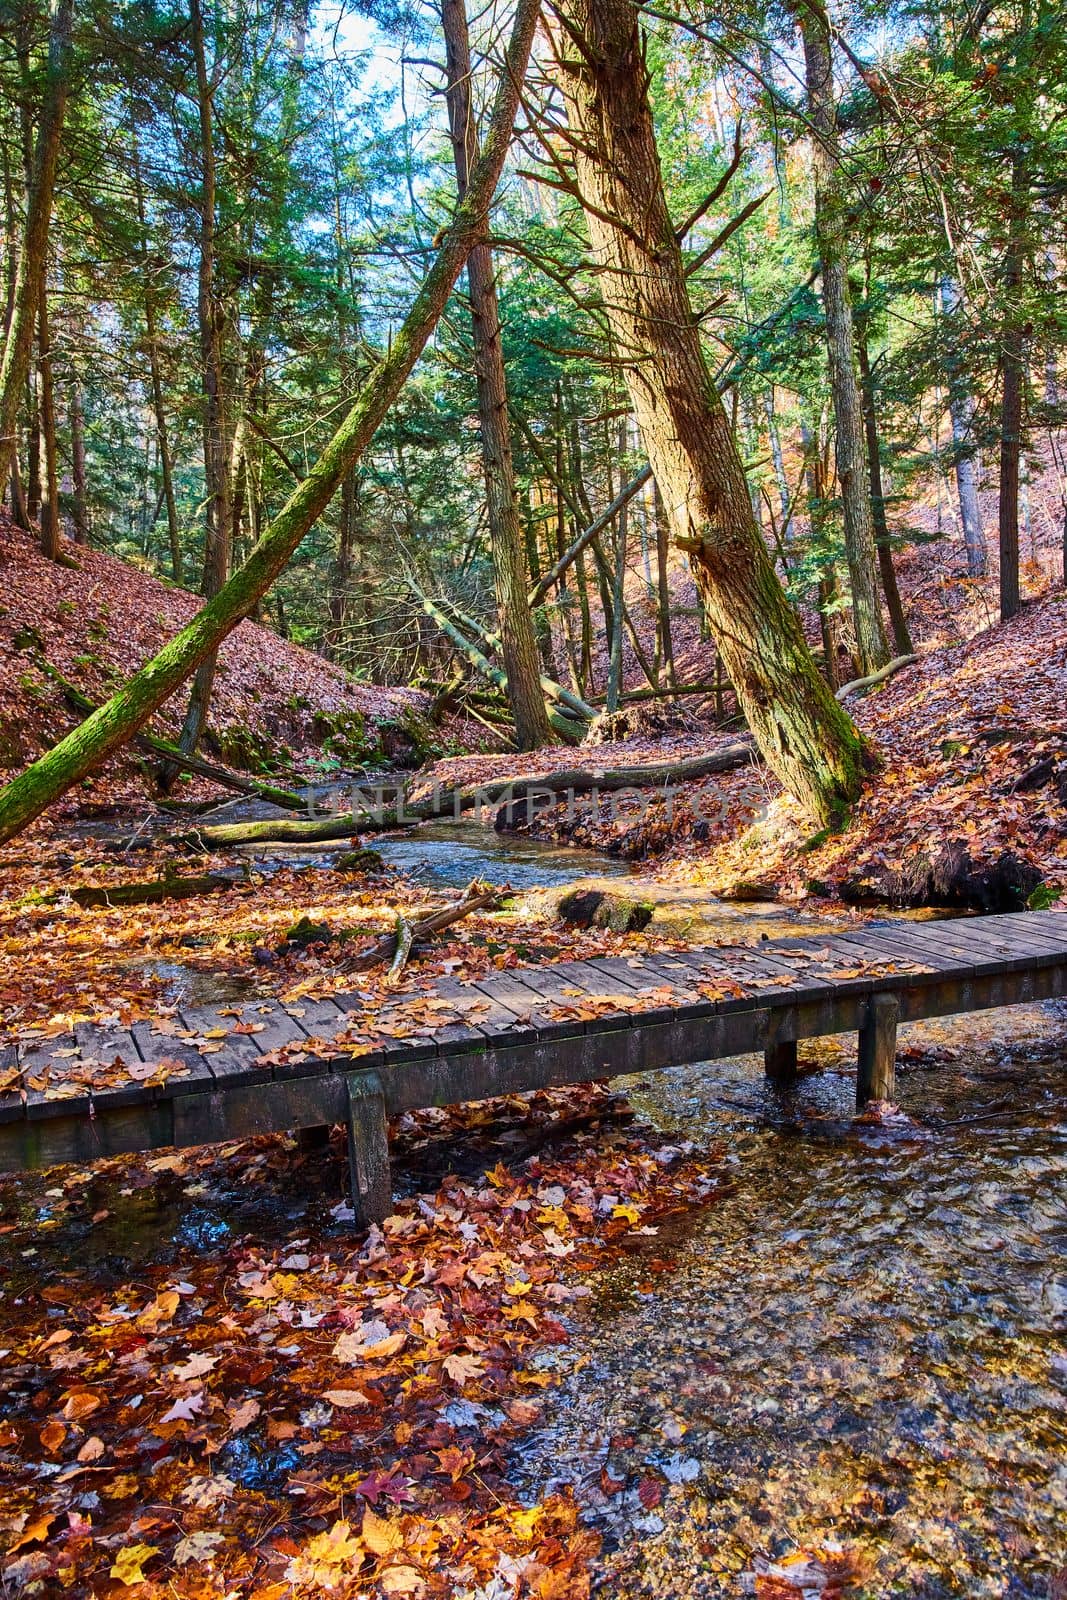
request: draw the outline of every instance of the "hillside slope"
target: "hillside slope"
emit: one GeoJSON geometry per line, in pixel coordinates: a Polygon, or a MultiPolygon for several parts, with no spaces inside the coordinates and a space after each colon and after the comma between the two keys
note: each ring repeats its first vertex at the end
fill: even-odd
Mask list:
{"type": "MultiPolygon", "coordinates": [[[[186,623],[202,602],[195,596],[99,550],[70,546],[77,569],[57,565],[41,556],[34,539],[0,516],[0,779],[10,777],[70,729],[78,719],[37,664],[40,656],[93,699],[102,700],[186,623]]],[[[340,669],[261,626],[245,620],[221,647],[211,711],[209,751],[238,769],[284,773],[334,761],[343,766],[390,754],[390,731],[404,714],[424,703],[418,692],[353,683],[340,669]]],[[[77,799],[81,809],[144,797],[144,781],[129,755],[118,755],[77,799]]],[[[163,707],[150,726],[163,737],[177,736],[189,691],[183,686],[163,707]]],[[[196,793],[195,784],[186,782],[183,793],[196,793]]]]}

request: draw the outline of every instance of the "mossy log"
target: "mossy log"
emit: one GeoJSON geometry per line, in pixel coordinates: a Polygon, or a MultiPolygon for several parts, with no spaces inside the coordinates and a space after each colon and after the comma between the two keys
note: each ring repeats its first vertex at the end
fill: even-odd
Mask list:
{"type": "Polygon", "coordinates": [[[618,792],[629,789],[661,789],[734,770],[759,760],[753,743],[739,741],[709,755],[658,765],[611,768],[573,768],[534,776],[496,779],[483,785],[435,790],[421,799],[403,798],[394,806],[367,805],[362,809],[316,820],[279,819],[201,827],[183,836],[181,841],[212,850],[253,843],[317,843],[345,839],[362,832],[387,830],[433,819],[447,819],[477,807],[502,805],[509,817],[496,823],[501,829],[513,821],[520,803],[528,813],[541,801],[550,801],[569,794],[618,792]]]}
{"type": "Polygon", "coordinates": [[[43,903],[55,904],[67,898],[83,908],[137,906],[195,897],[234,887],[235,878],[216,872],[186,877],[165,875],[162,879],[106,886],[81,886],[52,892],[42,898],[43,903]]]}
{"type": "MultiPolygon", "coordinates": [[[[180,748],[142,728],[136,735],[133,742],[159,756],[171,765],[209,779],[236,792],[255,797],[289,810],[303,811],[306,802],[300,795],[252,778],[237,775],[198,756],[183,752],[180,748]]],[[[36,663],[47,677],[59,686],[72,708],[87,716],[99,709],[94,702],[44,658],[39,656],[36,663]]]]}
{"type": "Polygon", "coordinates": [[[567,925],[583,928],[603,928],[618,933],[639,932],[645,929],[652,919],[654,908],[651,902],[637,900],[621,894],[593,889],[576,889],[565,896],[558,902],[557,919],[567,925]]]}
{"type": "Polygon", "coordinates": [[[255,607],[286,567],[300,543],[364,453],[409,376],[441,316],[473,245],[483,236],[488,212],[510,144],[531,45],[540,13],[539,0],[518,0],[480,159],[472,169],[468,190],[441,234],[439,246],[407,314],[357,392],[347,416],[252,549],[244,562],[179,633],[86,720],[0,792],[0,843],[16,835],[115,750],[127,744],[157,710],[255,607]]]}

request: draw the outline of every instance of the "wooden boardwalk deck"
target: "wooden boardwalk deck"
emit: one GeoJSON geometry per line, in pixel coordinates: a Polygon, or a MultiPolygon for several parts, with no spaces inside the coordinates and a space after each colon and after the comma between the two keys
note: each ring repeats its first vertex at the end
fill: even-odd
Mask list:
{"type": "Polygon", "coordinates": [[[855,1030],[859,1034],[858,1102],[892,1097],[896,1028],[903,1022],[1067,995],[1067,910],[1005,916],[883,924],[829,937],[807,937],[747,947],[711,947],[655,956],[587,960],[494,974],[473,982],[439,982],[430,996],[400,998],[383,1008],[359,991],[295,1003],[255,1002],[230,1009],[198,1008],[127,1030],[76,1025],[73,1033],[6,1047],[0,1064],[0,1173],[165,1146],[186,1146],[341,1121],[348,1124],[357,1208],[365,1221],[391,1209],[386,1118],[407,1110],[764,1051],[768,1073],[786,1083],[795,1072],[797,1040],[855,1030]]]}

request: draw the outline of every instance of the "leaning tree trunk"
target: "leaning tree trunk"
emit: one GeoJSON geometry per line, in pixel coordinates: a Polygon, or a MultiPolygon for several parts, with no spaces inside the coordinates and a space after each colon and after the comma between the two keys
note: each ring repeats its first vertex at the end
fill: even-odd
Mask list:
{"type": "MultiPolygon", "coordinates": [[[[467,262],[487,510],[508,697],[514,720],[518,748],[534,750],[554,741],[539,681],[539,658],[522,549],[523,540],[516,494],[505,374],[493,256],[487,240],[475,243],[467,262]]],[[[471,60],[465,0],[443,0],[441,9],[448,74],[447,102],[459,196],[465,194],[469,172],[477,158],[479,140],[471,90],[471,60]]]]}
{"type": "Polygon", "coordinates": [[[836,462],[842,502],[845,545],[861,671],[867,673],[888,662],[891,652],[880,609],[875,541],[863,425],[863,411],[856,371],[852,314],[847,277],[846,206],[839,179],[836,155],[837,118],[829,37],[824,14],[802,2],[798,15],[804,51],[809,114],[813,132],[812,155],[815,177],[816,231],[821,264],[822,291],[836,431],[836,462]]]}
{"type": "Polygon", "coordinates": [[[436,256],[406,317],[384,355],[365,380],[348,415],[238,571],[175,638],[84,723],[16,778],[0,795],[0,842],[10,839],[115,750],[126,743],[208,654],[212,653],[274,583],[306,533],[328,505],[345,474],[353,469],[403,386],[442,313],[472,245],[484,232],[487,210],[505,160],[541,0],[518,0],[511,41],[505,58],[485,149],[471,175],[468,191],[444,233],[436,256]]]}
{"type": "Polygon", "coordinates": [[[826,824],[841,821],[862,785],[865,763],[863,743],[818,672],[753,519],[747,486],[726,414],[705,361],[698,325],[688,299],[680,249],[666,204],[649,98],[649,82],[637,12],[626,0],[564,0],[554,35],[578,181],[618,351],[638,358],[626,371],[631,400],[676,541],[686,551],[729,678],[760,750],[783,784],[809,812],[826,824]]]}
{"type": "Polygon", "coordinates": [[[56,168],[70,79],[73,0],[52,0],[47,77],[28,189],[26,217],[12,297],[12,312],[0,361],[0,484],[7,483],[17,446],[17,420],[24,387],[28,375],[39,296],[47,250],[56,168]]]}

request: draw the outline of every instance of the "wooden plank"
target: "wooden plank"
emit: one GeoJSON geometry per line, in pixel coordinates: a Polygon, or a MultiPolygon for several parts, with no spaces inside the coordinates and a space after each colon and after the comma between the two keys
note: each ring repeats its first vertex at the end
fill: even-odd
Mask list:
{"type": "MultiPolygon", "coordinates": [[[[961,971],[972,970],[978,963],[978,959],[971,946],[957,938],[953,931],[956,925],[955,919],[946,919],[936,924],[924,923],[895,922],[880,930],[864,930],[864,934],[877,932],[890,934],[896,941],[906,940],[911,948],[924,952],[930,962],[936,957],[950,957],[956,961],[961,971]]],[[[1007,962],[998,957],[999,963],[1006,968],[1007,962]]]]}
{"type": "Polygon", "coordinates": [[[523,1028],[517,1011],[503,1001],[500,996],[474,983],[448,979],[435,982],[435,994],[444,999],[455,1002],[461,1009],[474,1003],[469,1013],[470,1019],[489,1042],[505,1044],[514,1041],[515,1034],[523,1028]]]}
{"type": "Polygon", "coordinates": [[[344,1121],[348,1105],[343,1077],[325,1072],[317,1077],[276,1082],[266,1078],[260,1083],[229,1084],[212,1092],[173,1097],[173,1143],[179,1147],[250,1138],[260,1134],[344,1121]]]}
{"type": "Polygon", "coordinates": [[[156,1098],[207,1091],[214,1087],[217,1081],[211,1069],[211,1057],[202,1055],[196,1048],[185,1043],[174,1034],[156,1031],[151,1021],[142,1021],[133,1025],[131,1033],[143,1061],[157,1064],[164,1061],[178,1061],[185,1069],[184,1074],[171,1073],[165,1084],[155,1090],[156,1098]]]}
{"type": "MultiPolygon", "coordinates": [[[[0,1123],[23,1121],[26,1115],[24,1098],[20,1088],[0,1090],[0,1123]]],[[[7,1077],[8,1073],[19,1067],[19,1052],[15,1042],[0,1047],[0,1080],[7,1077]]]]}
{"type": "Polygon", "coordinates": [[[86,1111],[54,1115],[0,1125],[0,1172],[8,1173],[48,1167],[66,1163],[85,1164],[107,1156],[159,1148],[172,1144],[171,1102],[161,1101],[151,1105],[117,1108],[109,1113],[90,1117],[86,1111]]]}
{"type": "Polygon", "coordinates": [[[607,1041],[626,1036],[614,1033],[599,1043],[585,1032],[547,1041],[535,1039],[508,1047],[496,1046],[479,1055],[441,1056],[431,1059],[400,1063],[381,1076],[389,1115],[424,1106],[442,1106],[604,1078],[612,1075],[612,1061],[603,1054],[607,1041]]]}
{"type": "MultiPolygon", "coordinates": [[[[871,927],[864,929],[862,937],[852,943],[853,936],[847,936],[858,959],[865,954],[872,956],[881,953],[882,959],[924,965],[933,976],[954,973],[961,977],[969,975],[974,966],[974,959],[943,947],[935,947],[932,941],[915,939],[906,926],[895,924],[890,927],[871,927]]],[[[921,974],[902,974],[908,981],[923,982],[921,974]]]]}
{"type": "Polygon", "coordinates": [[[550,1017],[547,1012],[545,995],[528,980],[537,969],[521,969],[520,972],[496,973],[478,981],[475,987],[484,994],[513,1010],[518,1018],[524,1018],[535,1037],[548,1041],[566,1039],[584,1033],[584,1024],[573,1019],[550,1017]]]}
{"type": "Polygon", "coordinates": [[[71,1081],[69,1062],[79,1057],[78,1047],[73,1031],[48,1038],[25,1042],[20,1046],[25,1112],[28,1119],[58,1114],[57,1107],[66,1115],[88,1114],[92,1102],[89,1086],[71,1081]],[[60,1092],[64,1085],[70,1085],[70,1093],[60,1092]],[[33,1079],[39,1080],[43,1087],[33,1087],[33,1079]]]}
{"type": "MultiPolygon", "coordinates": [[[[794,973],[794,983],[790,986],[798,997],[802,995],[813,997],[832,989],[834,993],[848,992],[869,993],[872,981],[864,975],[840,977],[841,969],[855,965],[854,959],[836,943],[835,937],[821,939],[806,937],[777,943],[773,954],[761,945],[758,950],[745,946],[737,952],[737,980],[743,987],[746,967],[755,975],[751,993],[762,1001],[771,999],[777,967],[781,966],[782,974],[794,973]]],[[[722,1002],[722,1009],[742,1009],[750,1001],[747,996],[727,999],[722,1002]]],[[[729,982],[729,972],[723,971],[722,978],[729,982]]]]}
{"type": "Polygon", "coordinates": [[[94,1111],[103,1104],[109,1107],[150,1104],[156,1096],[135,1076],[128,1073],[130,1067],[139,1068],[143,1062],[131,1030],[77,1022],[74,1029],[82,1062],[97,1060],[105,1068],[119,1062],[107,1076],[120,1080],[115,1082],[102,1082],[99,1088],[94,1085],[91,1090],[94,1111]],[[128,1069],[124,1078],[122,1068],[128,1069]]]}
{"type": "Polygon", "coordinates": [[[219,1015],[222,1022],[228,1022],[231,1029],[240,1026],[254,1027],[257,1031],[252,1034],[233,1034],[234,1038],[250,1038],[259,1055],[270,1054],[291,1045],[303,1044],[308,1037],[299,1023],[277,1002],[259,1001],[220,1009],[219,1015]]]}
{"type": "Polygon", "coordinates": [[[961,919],[953,924],[953,939],[959,944],[965,944],[992,958],[999,958],[1016,970],[1028,965],[1048,965],[1067,958],[1067,943],[1050,930],[1029,926],[1030,918],[1021,914],[1009,920],[1019,924],[1018,930],[1002,930],[987,927],[987,919],[961,919]]]}
{"type": "MultiPolygon", "coordinates": [[[[305,1077],[313,1077],[330,1070],[344,1057],[341,1048],[335,1044],[336,1036],[350,1027],[351,1017],[330,1000],[302,999],[291,1004],[282,1002],[281,1009],[285,1027],[296,1030],[282,1059],[273,1064],[272,1076],[277,1081],[305,1077]]],[[[257,1043],[266,1036],[256,1035],[257,1043]]],[[[279,1048],[271,1042],[269,1049],[279,1048]]],[[[380,1060],[380,1051],[374,1058],[380,1060]]]]}
{"type": "MultiPolygon", "coordinates": [[[[663,956],[648,958],[648,963],[669,972],[674,966],[711,984],[739,984],[755,998],[772,991],[787,995],[794,1000],[812,996],[822,991],[825,984],[808,976],[805,962],[776,955],[770,946],[755,947],[718,947],[714,949],[697,949],[683,954],[680,958],[663,956]]],[[[739,997],[726,994],[723,998],[736,1001],[739,997]]]]}
{"type": "Polygon", "coordinates": [[[594,958],[588,961],[574,961],[563,964],[557,971],[565,990],[572,988],[581,992],[573,996],[562,994],[558,1003],[575,1007],[581,1014],[582,1007],[605,1001],[610,1004],[617,998],[620,1003],[617,1011],[586,1018],[586,1030],[600,1035],[624,1029],[635,1028],[663,1021],[670,1010],[660,1005],[653,1005],[643,996],[650,985],[630,970],[623,959],[594,958]],[[635,1001],[644,1001],[639,1010],[635,1006],[635,1001]]]}
{"type": "Polygon", "coordinates": [[[198,1007],[181,1010],[178,1015],[184,1032],[195,1037],[204,1037],[220,1029],[225,1037],[208,1040],[211,1045],[218,1044],[221,1048],[201,1052],[209,1060],[212,1072],[220,1085],[236,1085],[245,1082],[270,1080],[271,1070],[258,1065],[261,1053],[252,1036],[235,1034],[231,1031],[234,1018],[222,1015],[217,1007],[198,1007]]]}
{"type": "Polygon", "coordinates": [[[341,1008],[332,998],[316,999],[302,998],[291,1003],[281,1002],[285,1012],[309,1038],[320,1039],[326,1044],[349,1025],[349,1012],[341,1008]]]}

